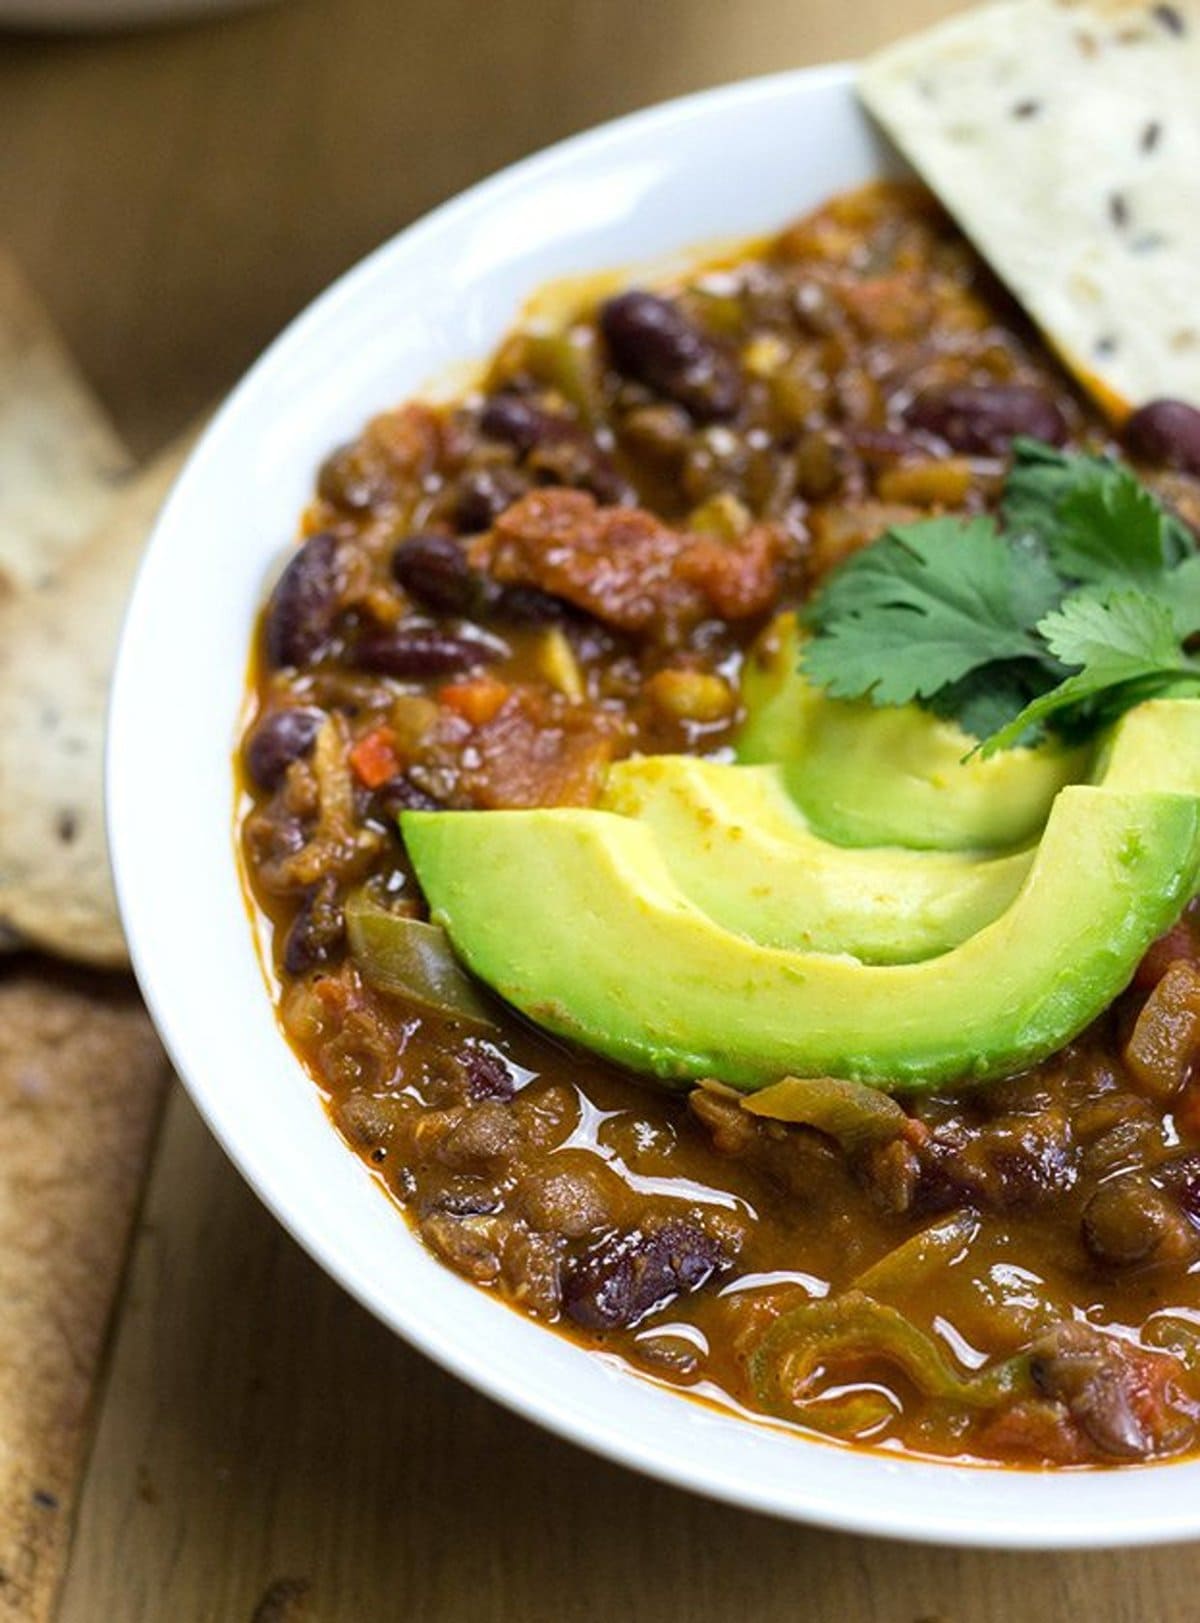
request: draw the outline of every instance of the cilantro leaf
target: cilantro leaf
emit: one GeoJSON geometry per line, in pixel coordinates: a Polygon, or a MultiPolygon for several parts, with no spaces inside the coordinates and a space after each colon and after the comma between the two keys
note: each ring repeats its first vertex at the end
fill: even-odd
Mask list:
{"type": "Polygon", "coordinates": [[[1063,577],[1086,583],[1151,587],[1164,571],[1197,551],[1191,532],[1139,481],[1132,470],[1107,458],[1065,452],[1022,438],[1014,443],[1014,463],[1005,485],[1002,508],[1005,523],[1014,531],[1035,538],[1063,577]]]}
{"type": "Polygon", "coordinates": [[[1046,615],[1038,627],[1052,653],[1065,665],[1082,667],[1055,687],[1032,701],[1017,717],[985,740],[981,748],[985,756],[1017,743],[1028,728],[1087,704],[1096,725],[1133,703],[1184,684],[1200,686],[1200,663],[1182,653],[1172,609],[1155,594],[1129,589],[1113,589],[1103,595],[1084,591],[1067,598],[1059,609],[1046,615]]]}
{"type": "Polygon", "coordinates": [[[1191,658],[1184,645],[1200,633],[1200,552],[1191,531],[1126,467],[1112,460],[1018,439],[1002,499],[1003,533],[990,518],[939,518],[894,528],[836,570],[806,614],[815,632],[802,657],[809,676],[835,696],[895,705],[917,700],[981,738],[984,754],[1029,739],[1047,724],[1068,737],[1094,733],[1141,699],[1169,692],[1200,691],[1200,658],[1191,658]]]}
{"type": "Polygon", "coordinates": [[[938,715],[955,722],[967,733],[983,741],[1015,719],[1046,687],[1047,673],[1044,667],[1028,662],[994,662],[979,667],[961,680],[941,690],[927,701],[928,707],[938,715]]]}
{"type": "Polygon", "coordinates": [[[838,698],[869,698],[878,705],[896,705],[930,697],[985,665],[1004,660],[1045,660],[1045,650],[1034,629],[1039,619],[1057,602],[1063,589],[1052,567],[1036,553],[1012,548],[989,518],[941,518],[894,528],[836,570],[809,614],[817,629],[802,658],[809,676],[838,698]]]}
{"type": "Polygon", "coordinates": [[[1189,558],[1166,575],[1160,593],[1171,609],[1177,636],[1183,640],[1200,632],[1200,554],[1189,558]]]}

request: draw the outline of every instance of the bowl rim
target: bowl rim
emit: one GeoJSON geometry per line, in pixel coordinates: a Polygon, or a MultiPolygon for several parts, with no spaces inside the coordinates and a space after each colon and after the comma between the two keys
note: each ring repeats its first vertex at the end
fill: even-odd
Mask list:
{"type": "MultiPolygon", "coordinates": [[[[832,1502],[765,1480],[758,1484],[723,1479],[717,1462],[702,1472],[656,1444],[653,1436],[615,1435],[602,1422],[508,1370],[498,1371],[481,1351],[442,1335],[415,1310],[400,1321],[375,1278],[341,1257],[312,1214],[274,1188],[212,1091],[198,1078],[191,1051],[146,940],[133,800],[122,769],[129,745],[125,720],[137,668],[130,643],[145,609],[152,564],[188,506],[195,473],[221,435],[284,357],[300,351],[329,318],[350,304],[392,255],[435,237],[458,220],[476,213],[626,141],[786,95],[852,91],[854,64],[838,62],[762,75],[660,102],[569,137],[498,171],[406,226],[347,270],[287,324],[236,385],[202,433],[155,524],[126,609],[109,703],[104,790],[113,877],[138,985],[175,1070],[213,1135],[258,1197],[325,1272],[388,1328],[457,1377],[519,1415],[603,1458],[705,1497],[812,1525],[855,1533],[951,1546],[1048,1550],[1165,1544],[1200,1536],[1200,1508],[1190,1509],[1187,1495],[1163,1493],[1152,1514],[1131,1516],[1116,1485],[1149,1475],[1184,1486],[1187,1476],[1200,1477],[1200,1459],[1107,1471],[1030,1471],[988,1465],[887,1456],[897,1489],[888,1505],[839,1491],[832,1502]],[[1013,1507],[988,1523],[940,1519],[927,1510],[917,1490],[928,1472],[965,1487],[972,1478],[1008,1479],[1013,1507]],[[1036,1499],[1046,1481],[1080,1483],[1078,1514],[1041,1517],[1022,1504],[1024,1484],[1036,1499]]],[[[850,1449],[792,1433],[788,1444],[812,1456],[878,1455],[878,1451],[850,1449]]],[[[767,1418],[735,1422],[768,1434],[775,1429],[767,1418]]],[[[620,1380],[653,1385],[621,1365],[620,1380]]],[[[539,1337],[564,1340],[543,1325],[530,1326],[539,1337]]],[[[468,1293],[483,1295],[477,1287],[453,1277],[468,1293]]],[[[581,1354],[610,1365],[603,1355],[581,1354]]]]}

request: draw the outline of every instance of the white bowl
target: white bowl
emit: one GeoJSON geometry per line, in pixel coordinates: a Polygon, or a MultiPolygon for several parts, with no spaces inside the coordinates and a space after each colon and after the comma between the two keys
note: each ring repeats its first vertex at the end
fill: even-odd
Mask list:
{"type": "Polygon", "coordinates": [[[477,187],[387,244],[327,292],[266,352],[206,432],[161,517],[131,603],[115,681],[109,745],[109,819],[115,876],[139,982],[175,1064],[212,1128],[256,1191],[311,1254],[377,1316],[452,1371],[527,1417],[624,1464],[733,1503],[838,1528],[948,1543],[1041,1548],[1152,1543],[1200,1535],[1200,1462],[1117,1471],[1033,1472],[929,1463],[813,1442],[768,1423],[739,1418],[670,1392],[518,1315],[434,1261],[331,1127],[314,1088],[279,1033],[257,958],[235,869],[231,767],[249,640],[268,570],[293,533],[320,459],[375,411],[403,399],[455,363],[487,352],[528,294],[548,278],[658,257],[703,240],[765,231],[892,164],[856,104],[847,67],[788,73],[695,96],[627,118],[535,157],[477,187]]]}

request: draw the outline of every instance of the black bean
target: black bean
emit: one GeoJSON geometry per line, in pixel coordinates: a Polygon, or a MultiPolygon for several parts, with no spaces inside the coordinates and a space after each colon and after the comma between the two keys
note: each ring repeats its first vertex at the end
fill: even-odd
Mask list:
{"type": "Polygon", "coordinates": [[[455,509],[455,519],[461,530],[467,533],[478,533],[488,530],[499,516],[528,490],[528,481],[514,469],[505,467],[475,469],[465,475],[461,482],[455,509]]]}
{"type": "Polygon", "coordinates": [[[344,916],[337,894],[336,881],[328,876],[306,897],[288,931],[284,947],[284,968],[291,976],[299,976],[331,961],[341,947],[344,936],[344,916]]]}
{"type": "Polygon", "coordinates": [[[1153,7],[1153,14],[1166,30],[1178,36],[1184,35],[1187,30],[1187,25],[1181,12],[1173,5],[1161,2],[1153,7]]]}
{"type": "Polygon", "coordinates": [[[451,537],[438,532],[413,534],[401,542],[394,551],[392,561],[393,575],[406,591],[430,608],[441,613],[471,615],[486,604],[490,582],[471,568],[462,545],[451,537]]]}
{"type": "Polygon", "coordinates": [[[562,623],[576,617],[576,611],[563,601],[535,587],[510,586],[500,589],[489,604],[489,618],[518,626],[536,626],[562,623]]]}
{"type": "Polygon", "coordinates": [[[636,494],[617,472],[610,460],[585,433],[545,440],[531,451],[524,465],[539,485],[565,486],[590,491],[602,505],[629,505],[636,502],[636,494]]]}
{"type": "Polygon", "coordinates": [[[1037,387],[1018,384],[962,385],[927,390],[916,397],[902,413],[910,426],[935,434],[956,450],[983,455],[1002,455],[1016,436],[1026,436],[1059,446],[1068,438],[1068,426],[1057,404],[1037,387]]]}
{"type": "Polygon", "coordinates": [[[310,537],[291,559],[272,593],[266,616],[266,653],[271,666],[302,666],[320,657],[330,642],[337,615],[338,581],[336,539],[331,533],[323,532],[310,537]]]}
{"type": "Polygon", "coordinates": [[[257,724],[247,739],[244,748],[246,765],[252,779],[262,789],[275,789],[283,779],[290,764],[309,753],[325,717],[321,710],[310,707],[294,707],[268,713],[257,724]]]}
{"type": "Polygon", "coordinates": [[[448,1186],[423,1204],[424,1208],[422,1215],[440,1214],[458,1218],[493,1215],[503,1210],[503,1201],[495,1190],[485,1187],[477,1180],[459,1178],[451,1181],[448,1186]]]}
{"type": "Polygon", "coordinates": [[[714,421],[735,415],[742,401],[742,376],[735,358],[694,324],[673,301],[644,291],[633,290],[608,301],[601,309],[600,324],[616,369],[684,407],[698,421],[714,421]]]}
{"type": "Polygon", "coordinates": [[[527,452],[561,422],[524,397],[511,393],[499,393],[488,398],[480,415],[480,428],[487,437],[512,445],[521,453],[527,452]]]}
{"type": "Polygon", "coordinates": [[[1200,410],[1179,400],[1157,399],[1146,404],[1133,413],[1124,426],[1125,445],[1132,455],[1150,463],[1200,475],[1200,410]]]}
{"type": "Polygon", "coordinates": [[[387,781],[375,792],[374,801],[376,811],[389,823],[402,811],[415,810],[441,810],[442,803],[423,789],[407,774],[402,773],[387,781]]]}
{"type": "Polygon", "coordinates": [[[720,1245],[696,1223],[674,1218],[652,1232],[634,1231],[602,1243],[571,1270],[563,1284],[563,1310],[575,1323],[597,1330],[629,1327],[678,1295],[701,1289],[726,1262],[720,1245]]]}
{"type": "Polygon", "coordinates": [[[350,652],[349,659],[359,669],[406,679],[458,675],[506,656],[508,649],[497,640],[452,633],[428,626],[402,625],[389,630],[368,632],[361,636],[350,652]]]}

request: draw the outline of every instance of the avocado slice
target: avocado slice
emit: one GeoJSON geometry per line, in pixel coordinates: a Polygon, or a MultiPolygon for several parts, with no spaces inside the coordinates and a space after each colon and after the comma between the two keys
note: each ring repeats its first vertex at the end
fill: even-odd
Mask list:
{"type": "Polygon", "coordinates": [[[1145,701],[1128,711],[1109,733],[1098,754],[1093,779],[1112,789],[1140,789],[1149,784],[1164,792],[1200,795],[1200,700],[1182,698],[1145,701]]]}
{"type": "Polygon", "coordinates": [[[956,725],[914,705],[887,707],[833,699],[807,681],[800,668],[801,632],[794,613],[778,615],[748,655],[741,691],[746,716],[735,747],[738,761],[746,764],[781,763],[789,789],[814,830],[828,840],[851,846],[893,845],[948,850],[1013,847],[1036,837],[1060,788],[1087,775],[1092,750],[1051,744],[1002,751],[992,757],[963,759],[978,742],[956,725]]]}
{"type": "Polygon", "coordinates": [[[962,852],[877,847],[856,849],[834,844],[814,833],[788,793],[780,768],[728,765],[683,755],[664,755],[621,761],[609,772],[602,806],[644,823],[654,831],[666,866],[679,889],[715,922],[765,945],[850,954],[871,963],[910,962],[946,951],[995,918],[1015,897],[1033,862],[1033,849],[980,861],[962,852]]]}
{"type": "Polygon", "coordinates": [[[1058,794],[1026,883],[1003,914],[951,951],[916,964],[866,965],[853,958],[762,946],[719,926],[677,888],[648,826],[610,812],[572,809],[402,814],[403,836],[434,915],[471,969],[535,1022],[631,1067],[676,1081],[712,1076],[751,1091],[789,1074],[830,1074],[903,1090],[1012,1073],[1057,1050],[1096,1016],[1127,983],[1147,946],[1172,922],[1196,886],[1200,844],[1200,802],[1192,797],[1073,785],[1058,794]]]}

